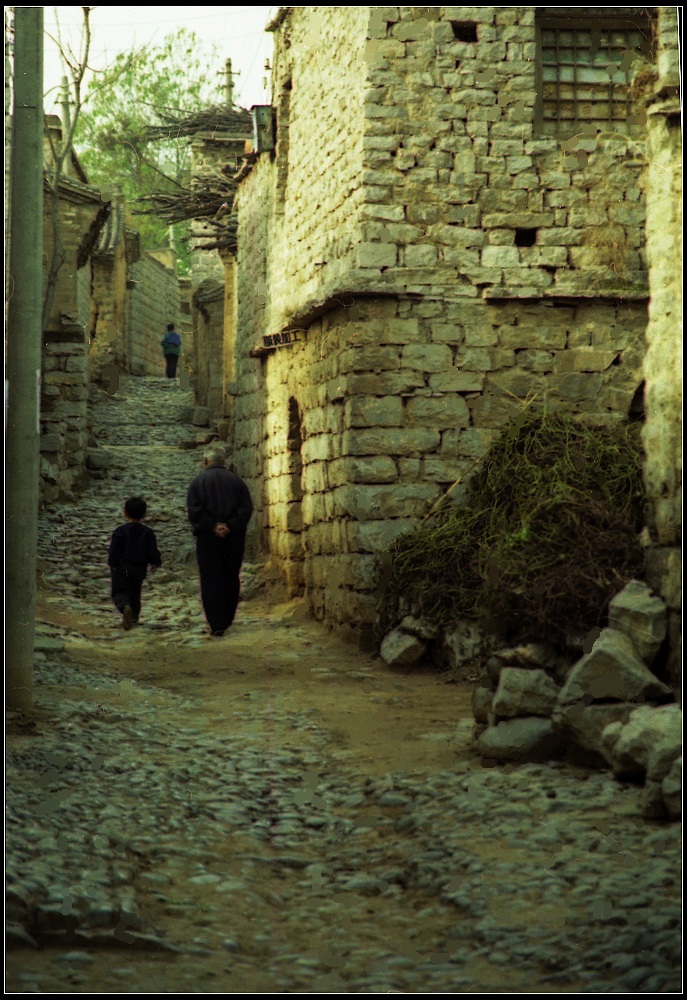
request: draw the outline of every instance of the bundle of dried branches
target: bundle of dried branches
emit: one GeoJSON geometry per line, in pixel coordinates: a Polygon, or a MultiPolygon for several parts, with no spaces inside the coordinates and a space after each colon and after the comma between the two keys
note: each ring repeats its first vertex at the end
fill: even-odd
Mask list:
{"type": "Polygon", "coordinates": [[[210,132],[229,133],[247,138],[251,136],[252,128],[250,112],[246,109],[224,105],[217,105],[190,113],[172,109],[155,109],[161,123],[148,125],[143,134],[144,141],[155,141],[190,137],[199,133],[210,132]]]}
{"type": "Polygon", "coordinates": [[[560,413],[534,410],[520,414],[492,445],[469,482],[461,505],[441,504],[414,531],[397,539],[391,549],[391,576],[380,605],[377,628],[380,639],[409,612],[447,627],[464,618],[498,624],[513,639],[545,639],[565,644],[567,635],[583,635],[603,622],[609,599],[630,580],[643,574],[643,552],[637,536],[643,520],[642,450],[636,424],[597,429],[587,427],[560,413]]]}
{"type": "Polygon", "coordinates": [[[137,214],[156,215],[168,224],[172,224],[194,220],[203,220],[206,230],[203,234],[211,242],[197,246],[200,249],[222,249],[236,252],[237,217],[231,212],[237,183],[233,180],[234,166],[229,164],[219,170],[205,170],[193,179],[190,188],[180,187],[172,191],[159,192],[137,199],[137,214]]]}

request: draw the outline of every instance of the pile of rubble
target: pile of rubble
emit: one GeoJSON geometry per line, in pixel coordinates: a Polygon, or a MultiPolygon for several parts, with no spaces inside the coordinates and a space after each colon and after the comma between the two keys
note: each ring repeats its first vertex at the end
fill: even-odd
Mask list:
{"type": "MultiPolygon", "coordinates": [[[[574,654],[558,652],[548,643],[531,643],[509,648],[494,648],[485,663],[473,695],[476,750],[484,759],[515,762],[541,761],[565,755],[588,765],[610,767],[619,779],[645,782],[644,815],[655,817],[678,817],[681,811],[681,708],[673,702],[673,690],[653,672],[667,633],[666,605],[642,582],[632,579],[610,603],[607,627],[588,638],[579,659],[574,654]]],[[[451,654],[454,664],[478,657],[488,641],[474,624],[466,623],[441,636],[431,622],[409,616],[384,639],[379,655],[390,665],[410,665],[422,659],[431,642],[451,654]]]]}

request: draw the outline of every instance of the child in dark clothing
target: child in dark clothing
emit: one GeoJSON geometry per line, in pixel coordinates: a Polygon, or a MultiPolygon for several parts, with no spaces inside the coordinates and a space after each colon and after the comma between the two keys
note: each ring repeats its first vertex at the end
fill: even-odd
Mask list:
{"type": "Polygon", "coordinates": [[[147,503],[141,497],[133,497],[126,500],[124,507],[124,513],[127,523],[116,528],[111,537],[108,558],[108,563],[111,569],[112,587],[112,599],[122,615],[123,629],[130,630],[133,624],[138,624],[141,607],[141,585],[147,574],[148,564],[153,570],[161,566],[161,557],[154,532],[142,522],[147,510],[147,503]]]}

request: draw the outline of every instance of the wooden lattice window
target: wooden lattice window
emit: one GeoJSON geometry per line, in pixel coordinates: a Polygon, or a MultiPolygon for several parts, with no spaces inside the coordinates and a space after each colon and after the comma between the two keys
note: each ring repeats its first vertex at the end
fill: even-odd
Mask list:
{"type": "Polygon", "coordinates": [[[636,133],[638,126],[632,115],[632,98],[630,84],[639,59],[652,59],[655,8],[590,9],[573,8],[567,13],[544,8],[538,19],[539,59],[539,124],[542,135],[569,136],[575,134],[585,124],[626,134],[636,133]]]}

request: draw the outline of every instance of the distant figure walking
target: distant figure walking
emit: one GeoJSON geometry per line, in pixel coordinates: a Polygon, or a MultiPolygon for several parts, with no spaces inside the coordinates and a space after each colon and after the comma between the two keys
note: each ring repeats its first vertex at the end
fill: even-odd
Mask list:
{"type": "Polygon", "coordinates": [[[225,468],[225,452],[223,447],[214,444],[207,447],[204,453],[204,470],[190,484],[187,495],[187,512],[195,537],[203,608],[212,636],[221,637],[233,622],[240,595],[240,571],[243,559],[247,526],[253,513],[253,503],[247,486],[239,476],[225,468]]]}
{"type": "Polygon", "coordinates": [[[108,562],[111,569],[112,589],[112,599],[122,616],[122,624],[125,630],[130,630],[133,624],[138,624],[141,607],[141,588],[149,565],[153,570],[161,566],[161,558],[155,534],[150,527],[142,523],[147,510],[147,503],[140,497],[132,497],[126,500],[123,513],[127,523],[116,528],[111,537],[108,556],[108,562]]]}
{"type": "Polygon", "coordinates": [[[174,324],[167,324],[167,331],[161,342],[166,362],[166,376],[169,378],[175,378],[181,349],[181,336],[175,330],[174,324]]]}

